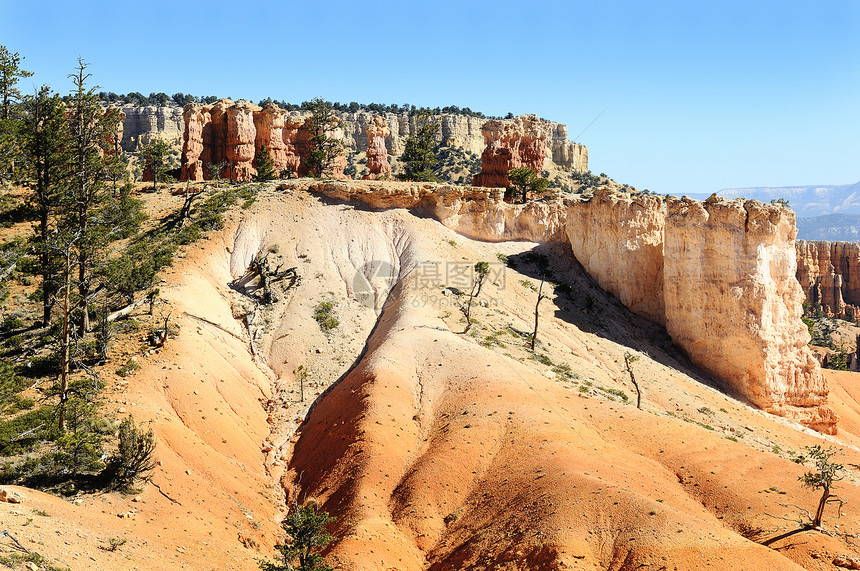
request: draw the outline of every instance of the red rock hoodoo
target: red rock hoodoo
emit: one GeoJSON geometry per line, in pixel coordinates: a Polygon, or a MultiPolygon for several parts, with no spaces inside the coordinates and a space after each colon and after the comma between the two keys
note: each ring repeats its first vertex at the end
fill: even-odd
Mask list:
{"type": "MultiPolygon", "coordinates": [[[[299,176],[305,176],[308,172],[306,160],[310,150],[309,118],[303,114],[287,116],[284,110],[272,103],[263,108],[244,100],[234,102],[225,98],[211,105],[189,104],[184,109],[185,129],[180,176],[181,180],[200,181],[210,178],[212,165],[221,165],[221,176],[237,181],[250,181],[256,173],[254,162],[255,155],[264,143],[267,147],[277,172],[286,170],[299,176]]],[[[334,158],[330,176],[337,178],[346,178],[343,173],[347,165],[345,155],[341,154],[334,158]]],[[[342,137],[343,133],[335,130],[332,136],[342,137]]]]}
{"type": "Polygon", "coordinates": [[[487,146],[482,154],[482,171],[473,177],[474,186],[493,187],[505,187],[510,184],[506,173],[513,168],[527,167],[539,174],[543,171],[543,167],[546,156],[546,145],[547,129],[545,123],[534,114],[517,116],[510,120],[490,120],[483,125],[482,132],[487,146]]]}
{"type": "Polygon", "coordinates": [[[256,130],[255,148],[259,149],[265,144],[272,161],[275,172],[279,173],[287,167],[287,156],[283,133],[285,125],[285,111],[276,105],[270,103],[259,112],[254,114],[254,123],[256,130]]]}
{"type": "Polygon", "coordinates": [[[797,258],[797,278],[805,295],[805,300],[812,307],[821,309],[829,316],[856,322],[860,316],[860,244],[848,242],[810,241],[796,240],[797,258]]]}
{"type": "Polygon", "coordinates": [[[391,167],[387,157],[387,149],[385,144],[385,140],[390,134],[390,130],[384,118],[380,116],[375,116],[371,122],[367,124],[366,131],[368,140],[367,151],[367,165],[370,173],[362,177],[366,180],[373,180],[381,178],[388,178],[391,173],[391,167]]]}

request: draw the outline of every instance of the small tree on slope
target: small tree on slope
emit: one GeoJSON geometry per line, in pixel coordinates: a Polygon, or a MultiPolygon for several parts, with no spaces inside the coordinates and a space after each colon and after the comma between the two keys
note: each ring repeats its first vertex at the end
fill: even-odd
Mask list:
{"type": "Polygon", "coordinates": [[[839,452],[834,448],[822,448],[819,444],[811,447],[806,447],[808,457],[814,462],[815,469],[804,473],[799,479],[805,487],[815,490],[822,489],[822,494],[815,515],[810,517],[812,528],[820,528],[823,517],[824,507],[831,501],[838,501],[831,491],[834,482],[842,479],[841,473],[843,465],[830,460],[839,452]]]}
{"type": "Polygon", "coordinates": [[[273,563],[261,561],[259,565],[265,571],[334,571],[332,567],[327,564],[319,552],[336,538],[326,532],[326,525],[336,520],[326,512],[318,512],[316,506],[311,504],[299,505],[297,499],[291,507],[289,514],[281,524],[288,539],[282,544],[276,545],[276,549],[280,552],[283,559],[283,563],[273,563]]]}

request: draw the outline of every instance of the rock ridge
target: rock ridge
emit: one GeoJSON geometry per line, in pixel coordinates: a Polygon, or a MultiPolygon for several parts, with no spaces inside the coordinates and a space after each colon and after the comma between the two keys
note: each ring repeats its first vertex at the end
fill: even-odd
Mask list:
{"type": "Polygon", "coordinates": [[[631,311],[665,326],[674,343],[696,364],[709,371],[738,394],[765,411],[797,421],[820,432],[835,434],[838,417],[827,405],[828,386],[807,344],[810,336],[801,319],[803,292],[796,278],[795,219],[792,210],[751,200],[726,200],[714,197],[702,202],[686,198],[633,195],[602,187],[592,195],[562,199],[557,196],[523,205],[504,203],[502,189],[438,185],[431,183],[297,181],[289,185],[341,200],[362,202],[372,208],[406,208],[424,210],[450,228],[471,238],[490,241],[515,240],[568,242],[575,257],[600,286],[615,295],[631,311]]]}

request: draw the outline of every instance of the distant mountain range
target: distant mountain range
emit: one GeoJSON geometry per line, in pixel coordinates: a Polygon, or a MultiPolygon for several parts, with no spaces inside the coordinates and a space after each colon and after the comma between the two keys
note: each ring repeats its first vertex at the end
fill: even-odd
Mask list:
{"type": "Polygon", "coordinates": [[[743,197],[766,202],[781,198],[787,199],[797,215],[798,238],[808,240],[851,241],[860,241],[860,182],[854,184],[844,185],[820,185],[781,187],[758,187],[720,190],[717,194],[728,199],[743,197]]]}

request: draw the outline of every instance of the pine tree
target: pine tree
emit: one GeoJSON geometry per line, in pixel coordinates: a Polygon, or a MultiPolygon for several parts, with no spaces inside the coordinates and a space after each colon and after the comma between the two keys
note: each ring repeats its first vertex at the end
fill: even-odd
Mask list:
{"type": "Polygon", "coordinates": [[[317,552],[323,549],[336,538],[326,532],[326,526],[335,519],[326,512],[318,512],[316,506],[308,504],[299,505],[297,501],[291,507],[289,514],[281,525],[290,541],[275,546],[283,557],[283,564],[275,564],[268,562],[261,562],[260,567],[265,571],[333,571],[332,567],[326,564],[324,558],[317,552]],[[293,564],[298,561],[297,567],[293,564]]]}
{"type": "Polygon", "coordinates": [[[21,58],[18,53],[10,53],[5,46],[0,45],[0,181],[10,177],[20,153],[17,134],[17,121],[19,117],[17,110],[21,95],[20,91],[15,87],[20,79],[32,76],[31,72],[19,69],[21,58]]]}
{"type": "Polygon", "coordinates": [[[8,120],[12,118],[14,105],[21,97],[21,93],[15,86],[20,79],[32,76],[32,72],[27,71],[20,69],[19,65],[22,58],[17,52],[11,54],[5,46],[0,45],[0,106],[0,117],[4,120],[8,120]]]}
{"type": "Polygon", "coordinates": [[[255,181],[262,182],[269,181],[278,178],[274,168],[274,164],[267,147],[264,142],[260,148],[255,157],[257,173],[255,177],[255,181]]]}
{"type": "Polygon", "coordinates": [[[430,113],[423,111],[418,114],[415,123],[415,131],[407,138],[401,160],[405,165],[405,173],[397,177],[402,180],[421,181],[432,182],[436,180],[431,168],[439,161],[433,151],[436,144],[436,139],[440,126],[436,118],[430,113]]]}
{"type": "Polygon", "coordinates": [[[340,121],[330,103],[320,98],[315,98],[305,106],[313,113],[309,119],[308,126],[311,136],[309,141],[310,145],[310,152],[306,163],[309,171],[312,175],[318,178],[330,173],[334,160],[343,150],[343,145],[341,141],[328,134],[340,125],[340,121]]]}
{"type": "Polygon", "coordinates": [[[536,194],[541,194],[545,191],[549,183],[547,179],[539,177],[533,170],[527,167],[521,167],[509,170],[506,174],[510,182],[513,186],[520,194],[522,203],[526,203],[528,193],[532,192],[536,194]]]}
{"type": "Polygon", "coordinates": [[[55,217],[59,212],[63,188],[67,184],[69,174],[67,149],[68,145],[68,125],[66,119],[66,108],[60,97],[44,85],[36,95],[25,97],[23,104],[25,113],[18,132],[23,153],[20,180],[32,190],[31,202],[38,215],[38,225],[35,229],[34,241],[38,252],[40,273],[42,278],[41,291],[43,311],[43,323],[46,327],[51,321],[51,311],[59,285],[58,280],[60,263],[51,243],[52,235],[56,229],[55,217]]]}
{"type": "Polygon", "coordinates": [[[152,176],[153,187],[153,191],[157,191],[157,182],[164,181],[168,167],[168,157],[170,149],[168,144],[164,141],[157,138],[152,138],[147,144],[142,153],[142,160],[145,169],[148,169],[152,176]]]}
{"type": "Polygon", "coordinates": [[[108,199],[105,189],[105,181],[108,176],[109,160],[105,158],[107,151],[111,150],[118,131],[120,116],[116,108],[103,109],[94,88],[87,88],[86,83],[91,75],[86,72],[87,64],[79,58],[77,71],[71,75],[75,88],[69,103],[68,119],[70,132],[69,161],[72,175],[69,180],[64,222],[78,237],[76,244],[76,264],[78,272],[78,308],[81,333],[89,330],[89,318],[88,305],[91,288],[90,280],[96,257],[110,240],[109,235],[112,229],[107,227],[99,214],[108,199]]]}

